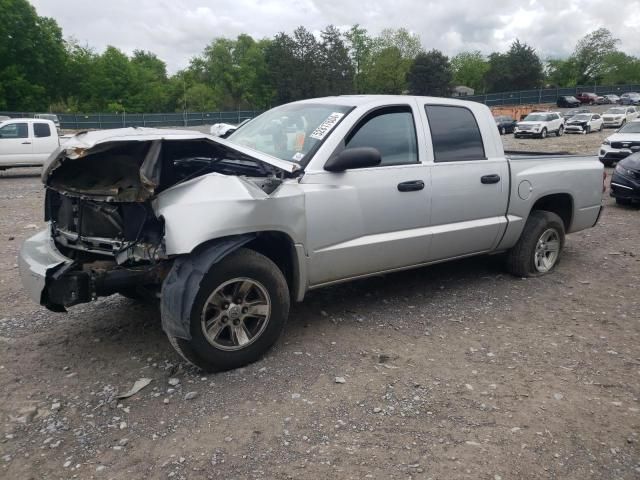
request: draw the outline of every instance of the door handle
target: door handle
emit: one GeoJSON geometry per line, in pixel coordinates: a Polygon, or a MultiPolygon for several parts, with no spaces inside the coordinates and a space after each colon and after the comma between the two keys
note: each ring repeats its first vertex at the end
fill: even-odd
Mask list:
{"type": "Polygon", "coordinates": [[[418,191],[423,189],[425,185],[423,181],[419,180],[415,180],[413,181],[409,181],[403,182],[398,184],[397,187],[400,192],[418,191]]]}
{"type": "Polygon", "coordinates": [[[22,142],[22,144],[31,144],[31,142],[29,141],[24,141],[26,142],[22,142]]]}
{"type": "Polygon", "coordinates": [[[489,175],[486,175],[481,177],[481,183],[484,184],[491,184],[498,183],[500,180],[500,176],[497,174],[493,174],[489,175]]]}

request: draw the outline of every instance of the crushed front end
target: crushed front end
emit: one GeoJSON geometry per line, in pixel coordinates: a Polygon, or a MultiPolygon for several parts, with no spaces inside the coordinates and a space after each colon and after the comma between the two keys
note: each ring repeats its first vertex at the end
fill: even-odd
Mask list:
{"type": "Polygon", "coordinates": [[[48,229],[25,241],[21,249],[19,263],[23,285],[33,300],[54,311],[63,311],[67,307],[116,293],[131,297],[157,297],[164,279],[170,270],[175,257],[165,253],[165,220],[154,211],[154,201],[158,195],[174,186],[211,173],[234,177],[254,178],[262,191],[270,191],[280,183],[273,167],[197,132],[139,129],[125,129],[117,131],[80,133],[52,155],[43,172],[43,182],[46,188],[45,203],[45,220],[50,223],[48,229]]]}

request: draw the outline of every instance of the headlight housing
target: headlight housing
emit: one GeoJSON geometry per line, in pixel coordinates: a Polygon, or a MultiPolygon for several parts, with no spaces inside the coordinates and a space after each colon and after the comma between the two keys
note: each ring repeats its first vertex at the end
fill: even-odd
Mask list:
{"type": "Polygon", "coordinates": [[[609,140],[607,139],[605,139],[602,144],[604,147],[604,145],[609,146],[611,144],[609,140]]]}
{"type": "Polygon", "coordinates": [[[626,168],[619,164],[615,166],[615,172],[616,172],[623,175],[629,176],[633,176],[633,171],[626,168]]]}

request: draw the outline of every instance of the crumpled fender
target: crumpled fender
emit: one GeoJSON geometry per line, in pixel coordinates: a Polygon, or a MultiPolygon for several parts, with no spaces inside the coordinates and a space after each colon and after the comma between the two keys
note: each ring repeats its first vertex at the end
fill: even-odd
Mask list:
{"type": "Polygon", "coordinates": [[[210,242],[194,250],[191,254],[178,257],[174,262],[172,268],[163,283],[161,295],[161,310],[162,328],[169,337],[174,337],[191,340],[190,325],[190,314],[203,277],[211,268],[215,264],[231,253],[255,238],[256,234],[251,233],[221,239],[210,242]]]}

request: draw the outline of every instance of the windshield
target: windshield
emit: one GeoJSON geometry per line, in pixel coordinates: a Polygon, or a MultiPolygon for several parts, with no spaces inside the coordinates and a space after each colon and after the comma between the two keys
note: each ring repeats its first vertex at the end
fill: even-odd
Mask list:
{"type": "Polygon", "coordinates": [[[572,118],[572,120],[585,121],[587,121],[591,119],[591,116],[588,114],[578,114],[572,118]]]}
{"type": "Polygon", "coordinates": [[[640,122],[635,122],[635,121],[625,125],[625,126],[620,129],[617,133],[640,133],[640,122]]]}
{"type": "Polygon", "coordinates": [[[231,142],[251,148],[286,161],[301,162],[308,153],[325,138],[350,110],[349,106],[312,103],[297,103],[274,108],[256,118],[226,138],[231,142]]]}
{"type": "Polygon", "coordinates": [[[549,115],[543,114],[530,114],[525,117],[524,121],[546,121],[548,116],[549,115]]]}
{"type": "Polygon", "coordinates": [[[604,113],[611,114],[625,114],[626,110],[623,108],[612,108],[608,110],[604,113]]]}

